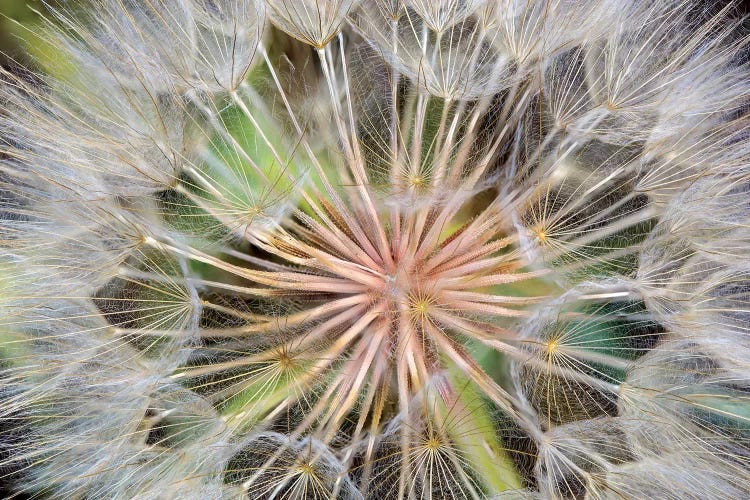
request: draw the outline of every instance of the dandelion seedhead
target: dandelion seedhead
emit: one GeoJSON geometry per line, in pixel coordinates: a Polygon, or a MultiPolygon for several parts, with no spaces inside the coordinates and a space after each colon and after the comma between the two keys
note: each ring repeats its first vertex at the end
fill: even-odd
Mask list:
{"type": "Polygon", "coordinates": [[[0,478],[8,494],[36,498],[740,498],[750,495],[750,127],[746,27],[733,6],[687,0],[84,0],[47,5],[47,17],[28,31],[41,45],[37,72],[0,72],[0,409],[0,478]]]}

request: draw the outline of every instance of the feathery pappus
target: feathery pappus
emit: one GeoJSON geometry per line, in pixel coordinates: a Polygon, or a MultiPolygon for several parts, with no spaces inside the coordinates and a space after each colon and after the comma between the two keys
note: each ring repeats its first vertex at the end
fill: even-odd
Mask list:
{"type": "Polygon", "coordinates": [[[750,496],[750,144],[748,26],[734,3],[677,0],[77,0],[49,3],[41,23],[28,31],[45,46],[32,73],[0,72],[0,482],[11,498],[494,499],[744,498],[750,496]]]}

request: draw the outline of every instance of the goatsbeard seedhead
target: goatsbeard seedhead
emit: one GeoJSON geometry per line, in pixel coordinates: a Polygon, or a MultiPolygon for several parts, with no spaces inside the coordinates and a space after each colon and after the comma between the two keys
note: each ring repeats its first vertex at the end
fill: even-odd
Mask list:
{"type": "Polygon", "coordinates": [[[40,73],[25,79],[4,71],[0,91],[1,317],[0,328],[1,406],[0,473],[10,493],[53,498],[734,498],[750,495],[750,204],[747,36],[732,9],[683,0],[636,1],[418,0],[85,0],[52,8],[35,32],[46,48],[37,55],[40,73]]]}

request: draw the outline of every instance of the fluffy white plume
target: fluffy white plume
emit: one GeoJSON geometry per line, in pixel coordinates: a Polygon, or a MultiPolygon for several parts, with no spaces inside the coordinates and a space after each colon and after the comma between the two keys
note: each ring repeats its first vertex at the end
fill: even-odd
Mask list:
{"type": "Polygon", "coordinates": [[[52,498],[410,498],[740,498],[750,496],[750,120],[746,24],[730,6],[690,0],[375,0],[81,0],[47,8],[48,18],[34,29],[48,47],[37,55],[38,73],[0,72],[0,483],[10,495],[52,498]]]}

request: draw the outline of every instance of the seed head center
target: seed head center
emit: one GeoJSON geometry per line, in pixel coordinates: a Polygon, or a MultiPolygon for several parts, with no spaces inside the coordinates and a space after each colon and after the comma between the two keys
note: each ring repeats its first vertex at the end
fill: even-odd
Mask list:
{"type": "Polygon", "coordinates": [[[386,279],[386,291],[394,298],[404,298],[411,295],[414,285],[415,278],[412,271],[405,266],[398,265],[395,271],[388,275],[386,279]]]}

